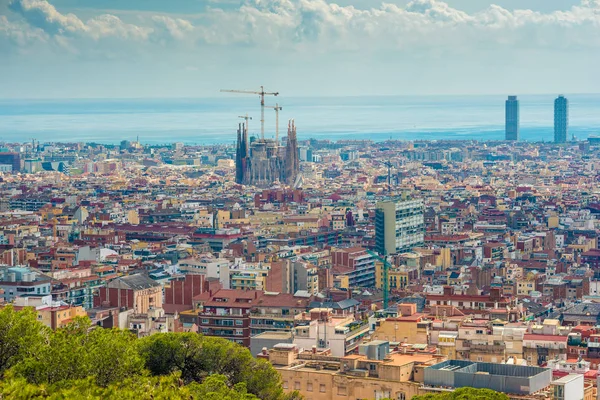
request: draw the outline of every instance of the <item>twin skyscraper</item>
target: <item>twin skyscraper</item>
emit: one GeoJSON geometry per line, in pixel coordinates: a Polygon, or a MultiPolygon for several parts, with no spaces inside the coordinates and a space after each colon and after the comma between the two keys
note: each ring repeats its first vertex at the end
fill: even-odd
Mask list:
{"type": "MultiPolygon", "coordinates": [[[[568,123],[568,101],[562,94],[554,100],[554,143],[564,143],[567,141],[568,123]]],[[[506,101],[505,124],[505,140],[514,140],[516,141],[520,139],[520,112],[519,101],[516,96],[509,96],[506,101]]]]}

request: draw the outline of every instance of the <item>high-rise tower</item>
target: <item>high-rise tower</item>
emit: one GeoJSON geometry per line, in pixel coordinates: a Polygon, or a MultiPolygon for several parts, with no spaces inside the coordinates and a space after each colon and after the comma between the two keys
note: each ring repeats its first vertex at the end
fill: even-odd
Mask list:
{"type": "Polygon", "coordinates": [[[554,143],[564,143],[567,141],[568,129],[568,101],[563,95],[559,95],[559,97],[555,99],[554,106],[554,143]]]}
{"type": "Polygon", "coordinates": [[[400,253],[409,251],[414,247],[422,246],[424,242],[424,204],[422,199],[397,199],[399,200],[382,201],[377,203],[375,214],[375,239],[376,249],[380,254],[385,255],[400,253]]]}
{"type": "Polygon", "coordinates": [[[519,124],[520,120],[519,115],[519,101],[517,100],[517,96],[508,96],[508,99],[506,100],[505,123],[505,140],[512,140],[516,141],[519,140],[519,124]]]}

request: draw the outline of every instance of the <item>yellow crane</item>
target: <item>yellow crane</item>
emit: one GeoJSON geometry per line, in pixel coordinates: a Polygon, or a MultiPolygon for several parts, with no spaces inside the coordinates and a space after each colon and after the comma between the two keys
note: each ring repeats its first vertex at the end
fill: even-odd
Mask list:
{"type": "Polygon", "coordinates": [[[252,94],[256,94],[260,96],[261,102],[261,139],[264,139],[264,125],[265,121],[264,117],[265,99],[264,101],[265,95],[269,95],[278,96],[279,92],[264,92],[264,86],[261,86],[260,91],[235,90],[230,90],[222,89],[221,92],[233,93],[252,94]]]}

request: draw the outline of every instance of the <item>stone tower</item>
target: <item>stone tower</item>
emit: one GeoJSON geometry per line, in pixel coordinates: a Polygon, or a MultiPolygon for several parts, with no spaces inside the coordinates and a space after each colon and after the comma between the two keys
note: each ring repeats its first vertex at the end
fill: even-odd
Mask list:
{"type": "Polygon", "coordinates": [[[290,120],[288,124],[287,142],[286,146],[285,157],[284,181],[289,185],[293,185],[298,177],[299,171],[299,159],[298,152],[297,135],[296,128],[294,120],[290,120]]]}

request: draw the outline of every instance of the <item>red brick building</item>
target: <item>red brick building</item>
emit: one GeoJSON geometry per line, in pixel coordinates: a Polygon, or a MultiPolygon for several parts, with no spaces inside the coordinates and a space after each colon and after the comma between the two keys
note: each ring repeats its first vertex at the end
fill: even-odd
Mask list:
{"type": "Polygon", "coordinates": [[[200,306],[200,311],[198,315],[198,326],[201,333],[207,336],[211,336],[220,337],[248,347],[250,346],[251,329],[250,326],[250,312],[252,307],[256,306],[263,295],[263,291],[222,289],[215,292],[211,291],[203,293],[194,299],[200,306]]]}

